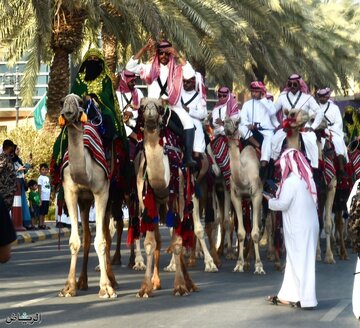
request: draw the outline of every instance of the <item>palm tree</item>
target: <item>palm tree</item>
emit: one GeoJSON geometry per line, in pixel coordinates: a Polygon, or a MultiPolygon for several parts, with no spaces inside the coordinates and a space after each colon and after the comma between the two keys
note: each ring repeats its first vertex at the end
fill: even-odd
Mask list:
{"type": "Polygon", "coordinates": [[[22,85],[22,102],[28,102],[32,94],[40,61],[51,62],[51,68],[48,95],[48,124],[51,128],[55,126],[59,110],[59,100],[68,92],[69,82],[69,54],[78,61],[81,47],[86,43],[96,43],[100,32],[103,38],[104,48],[107,61],[113,69],[117,57],[120,64],[124,64],[132,53],[136,51],[150,35],[157,39],[165,35],[194,62],[206,69],[207,76],[220,83],[227,84],[233,80],[246,84],[252,79],[263,79],[279,86],[291,72],[300,72],[314,85],[327,84],[335,88],[338,81],[345,85],[359,49],[359,40],[351,34],[351,30],[357,23],[357,15],[350,15],[358,10],[350,0],[344,0],[345,5],[336,11],[336,16],[347,18],[350,25],[331,27],[331,22],[327,20],[326,7],[318,1],[230,0],[190,0],[186,1],[168,0],[149,1],[127,0],[77,0],[37,0],[27,1],[9,0],[0,3],[0,43],[10,46],[8,60],[14,62],[26,54],[29,61],[22,85]]]}

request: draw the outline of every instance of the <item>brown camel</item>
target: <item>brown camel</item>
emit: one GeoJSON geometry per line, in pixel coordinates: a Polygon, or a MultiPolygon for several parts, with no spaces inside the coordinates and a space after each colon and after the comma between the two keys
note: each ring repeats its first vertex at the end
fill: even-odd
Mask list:
{"type": "Polygon", "coordinates": [[[96,214],[96,233],[94,244],[99,259],[100,271],[100,287],[99,296],[102,298],[113,298],[117,296],[114,287],[115,283],[115,278],[111,270],[109,258],[109,252],[105,238],[109,238],[109,223],[105,218],[105,214],[107,206],[109,193],[109,180],[104,168],[95,161],[87,147],[84,146],[83,134],[84,128],[80,120],[83,113],[81,106],[81,98],[74,94],[70,94],[65,97],[63,107],[61,114],[67,123],[68,137],[68,146],[69,164],[63,170],[63,184],[65,200],[68,208],[69,215],[71,219],[71,232],[69,243],[71,254],[71,263],[67,281],[64,288],[60,291],[59,296],[63,296],[67,297],[76,295],[76,265],[78,253],[80,249],[81,243],[78,230],[78,213],[77,206],[79,206],[84,229],[84,257],[83,270],[77,287],[87,289],[87,256],[89,251],[90,241],[90,232],[87,218],[93,200],[95,200],[96,214]]]}
{"type": "MultiPolygon", "coordinates": [[[[162,117],[161,115],[164,110],[164,102],[160,100],[148,98],[144,98],[141,102],[141,107],[143,111],[144,123],[144,153],[140,154],[139,168],[137,174],[137,182],[140,214],[145,209],[143,198],[144,176],[146,176],[146,183],[152,188],[155,198],[157,208],[159,213],[163,213],[168,201],[169,192],[170,172],[169,157],[164,153],[164,149],[160,142],[160,125],[162,117]]],[[[145,277],[137,296],[140,297],[149,297],[153,289],[157,289],[161,288],[159,273],[159,261],[161,242],[158,224],[155,224],[154,231],[147,230],[144,245],[147,261],[146,266],[145,277]],[[151,276],[153,259],[155,259],[154,270],[151,276]]],[[[171,248],[175,258],[176,268],[173,293],[176,295],[185,295],[192,291],[196,291],[197,288],[190,278],[186,268],[183,256],[182,237],[173,233],[171,248]]],[[[180,217],[182,213],[181,209],[183,205],[178,206],[180,217]]],[[[179,190],[184,190],[181,186],[182,180],[181,178],[179,190]]],[[[183,203],[180,198],[179,203],[183,203]]]]}

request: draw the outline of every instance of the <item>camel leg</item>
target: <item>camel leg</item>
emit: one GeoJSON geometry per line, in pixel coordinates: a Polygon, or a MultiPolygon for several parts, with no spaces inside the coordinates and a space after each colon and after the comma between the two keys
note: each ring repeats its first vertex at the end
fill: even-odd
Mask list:
{"type": "MultiPolygon", "coordinates": [[[[171,248],[170,246],[171,252],[172,250],[172,255],[169,265],[164,268],[164,271],[169,272],[175,272],[176,270],[176,266],[174,253],[171,248]]],[[[172,228],[170,229],[169,230],[171,238],[173,235],[173,228],[172,228]]]]}
{"type": "MultiPolygon", "coordinates": [[[[78,229],[78,213],[77,204],[78,200],[77,196],[77,192],[70,187],[72,186],[66,186],[66,189],[64,186],[64,195],[68,210],[71,221],[71,232],[69,241],[69,245],[71,254],[71,258],[70,267],[67,280],[63,289],[62,288],[57,296],[66,297],[71,297],[76,296],[76,264],[78,255],[81,245],[78,229]]],[[[69,181],[63,183],[68,183],[69,185],[69,181]]]]}
{"type": "Polygon", "coordinates": [[[239,197],[236,193],[234,186],[233,188],[233,183],[231,183],[231,199],[237,216],[238,222],[238,228],[237,232],[238,242],[238,257],[236,265],[234,269],[232,270],[235,272],[244,272],[244,268],[245,264],[244,259],[244,242],[246,234],[246,233],[243,222],[242,203],[241,197],[239,197]]]}
{"type": "Polygon", "coordinates": [[[107,205],[108,198],[108,194],[103,192],[103,189],[98,193],[94,194],[95,201],[96,217],[96,234],[94,242],[94,246],[99,259],[100,271],[100,284],[99,297],[104,298],[113,298],[117,297],[114,289],[113,288],[107,272],[107,268],[111,265],[108,261],[109,253],[106,248],[106,237],[109,241],[108,219],[105,218],[106,213],[105,212],[107,205]],[[105,236],[104,231],[104,225],[106,225],[105,228],[108,236],[105,236]]]}
{"type": "Polygon", "coordinates": [[[87,276],[88,259],[91,241],[91,234],[89,226],[89,212],[91,204],[87,204],[90,206],[88,208],[84,208],[83,204],[79,204],[80,210],[80,214],[82,223],[83,231],[83,259],[82,270],[79,277],[77,284],[77,288],[81,290],[87,290],[88,288],[88,274],[87,276]]]}
{"type": "Polygon", "coordinates": [[[144,280],[141,285],[141,287],[136,296],[143,298],[141,297],[147,298],[151,295],[153,287],[153,285],[151,281],[151,272],[152,268],[153,256],[156,246],[155,232],[153,231],[148,231],[147,230],[146,235],[144,242],[144,247],[147,259],[145,275],[144,280]]]}
{"type": "Polygon", "coordinates": [[[252,239],[254,243],[255,257],[255,269],[254,273],[257,274],[265,274],[265,272],[263,268],[263,265],[261,261],[259,249],[260,231],[259,225],[260,223],[260,213],[262,198],[262,191],[257,192],[252,198],[252,216],[253,220],[251,235],[252,239]]]}
{"type": "Polygon", "coordinates": [[[146,266],[144,262],[144,259],[141,253],[141,250],[140,239],[136,239],[135,242],[135,263],[132,268],[137,271],[142,271],[146,270],[146,266]]]}
{"type": "Polygon", "coordinates": [[[159,264],[160,258],[161,242],[161,238],[160,234],[159,227],[160,226],[156,225],[155,230],[155,234],[156,246],[154,252],[154,268],[153,275],[151,280],[153,285],[153,290],[157,290],[161,289],[161,283],[159,275],[159,264]]]}
{"type": "Polygon", "coordinates": [[[333,178],[328,187],[327,196],[326,194],[325,211],[325,221],[324,228],[326,236],[326,251],[324,261],[324,263],[331,264],[332,264],[336,263],[331,248],[331,240],[333,224],[332,219],[332,207],[334,200],[336,188],[336,180],[337,179],[333,178]]]}
{"type": "Polygon", "coordinates": [[[232,244],[232,234],[234,225],[233,220],[233,218],[231,212],[231,198],[230,193],[229,191],[225,189],[224,194],[225,198],[224,199],[224,224],[225,234],[224,238],[227,246],[227,250],[226,259],[231,260],[232,260],[236,259],[236,254],[234,254],[232,244]]]}
{"type": "Polygon", "coordinates": [[[346,248],[344,238],[344,220],[342,216],[342,211],[337,211],[335,214],[335,227],[336,227],[335,231],[337,231],[339,235],[340,252],[339,256],[341,261],[342,260],[349,260],[349,259],[346,248]]]}
{"type": "Polygon", "coordinates": [[[181,265],[181,258],[183,250],[182,242],[182,238],[178,235],[174,235],[172,241],[172,247],[175,260],[176,267],[173,294],[176,296],[184,296],[188,295],[189,291],[187,288],[181,265]]]}
{"type": "Polygon", "coordinates": [[[122,264],[121,259],[121,251],[120,253],[122,235],[123,231],[124,225],[123,219],[118,219],[116,222],[116,233],[117,239],[115,252],[112,258],[111,263],[113,265],[120,265],[122,264]]]}
{"type": "Polygon", "coordinates": [[[199,241],[204,255],[205,271],[206,272],[217,272],[218,270],[207,248],[205,241],[204,234],[204,230],[200,220],[199,204],[199,200],[193,194],[192,200],[194,206],[193,211],[194,231],[199,241]]]}
{"type": "Polygon", "coordinates": [[[105,239],[106,245],[105,251],[106,263],[106,274],[111,283],[112,288],[115,289],[119,286],[118,285],[116,281],[115,276],[112,270],[112,268],[110,256],[110,252],[112,237],[114,236],[115,232],[114,222],[112,222],[113,231],[111,233],[110,230],[110,212],[108,209],[105,213],[105,215],[103,227],[104,231],[103,231],[105,239]]]}

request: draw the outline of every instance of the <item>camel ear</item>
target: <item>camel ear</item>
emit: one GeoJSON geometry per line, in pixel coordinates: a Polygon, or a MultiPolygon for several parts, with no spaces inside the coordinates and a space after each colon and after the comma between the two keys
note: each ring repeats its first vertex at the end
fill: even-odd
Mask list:
{"type": "Polygon", "coordinates": [[[169,100],[167,99],[160,99],[161,101],[161,106],[165,108],[169,105],[169,100]]]}

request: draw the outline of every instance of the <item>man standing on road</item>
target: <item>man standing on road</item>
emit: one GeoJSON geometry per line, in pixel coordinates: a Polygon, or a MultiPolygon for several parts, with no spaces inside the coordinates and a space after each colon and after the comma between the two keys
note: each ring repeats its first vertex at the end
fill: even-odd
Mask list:
{"type": "Polygon", "coordinates": [[[317,306],[316,290],[315,285],[315,270],[317,243],[319,231],[319,225],[317,213],[317,193],[310,166],[302,153],[294,148],[291,148],[284,151],[280,159],[281,175],[282,176],[276,199],[275,197],[268,200],[269,209],[276,211],[282,211],[284,236],[286,251],[286,262],[284,278],[281,288],[277,296],[268,297],[268,301],[275,305],[282,304],[289,305],[295,307],[312,308],[317,306]]]}
{"type": "Polygon", "coordinates": [[[15,147],[14,143],[9,139],[3,141],[3,151],[0,155],[0,263],[5,263],[10,259],[11,253],[11,244],[16,238],[16,233],[9,213],[12,207],[14,196],[17,188],[16,181],[16,174],[12,160],[12,156],[14,155],[15,147]]]}

